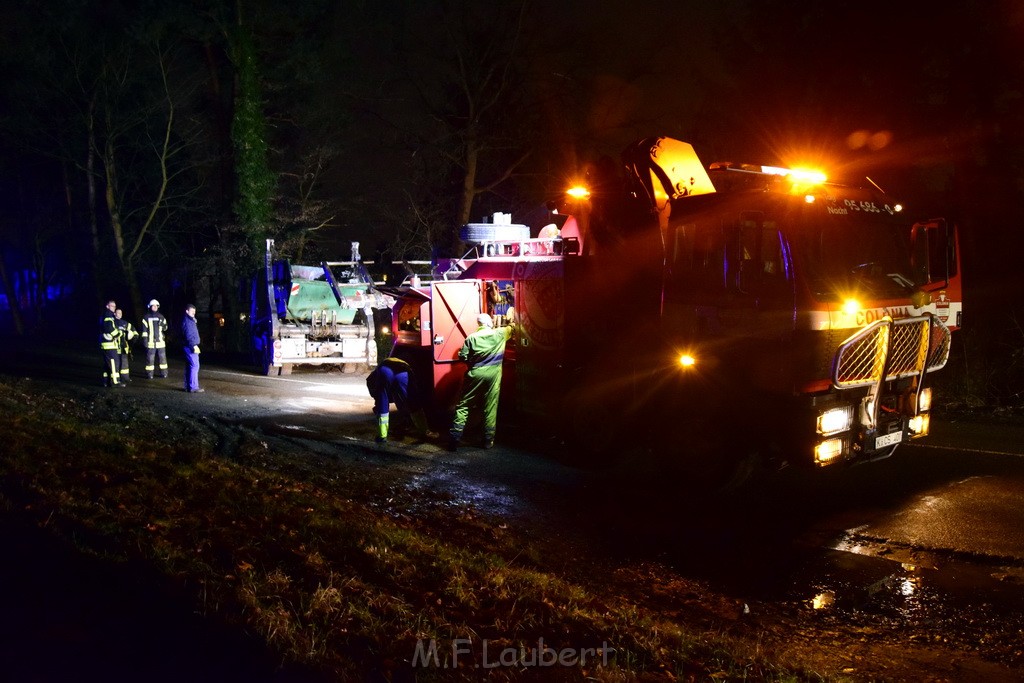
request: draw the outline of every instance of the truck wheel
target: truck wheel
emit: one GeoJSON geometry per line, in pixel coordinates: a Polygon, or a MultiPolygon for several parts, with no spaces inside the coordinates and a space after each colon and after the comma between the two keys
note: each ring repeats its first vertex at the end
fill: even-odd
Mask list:
{"type": "Polygon", "coordinates": [[[259,353],[258,364],[263,375],[270,376],[279,374],[279,369],[273,365],[272,358],[272,351],[270,347],[265,345],[263,349],[259,353]]]}
{"type": "Polygon", "coordinates": [[[711,453],[683,467],[680,474],[684,478],[682,485],[695,496],[705,500],[735,495],[753,482],[761,469],[760,455],[754,451],[735,452],[724,448],[721,452],[711,453]]]}
{"type": "Polygon", "coordinates": [[[618,448],[622,447],[623,429],[621,424],[623,417],[615,412],[609,402],[577,399],[571,402],[572,408],[570,413],[571,417],[567,437],[571,447],[573,460],[585,464],[606,464],[613,459],[618,448]]]}

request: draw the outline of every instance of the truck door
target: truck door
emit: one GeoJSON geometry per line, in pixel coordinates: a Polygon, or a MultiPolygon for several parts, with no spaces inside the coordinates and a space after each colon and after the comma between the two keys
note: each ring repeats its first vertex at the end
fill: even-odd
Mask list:
{"type": "Polygon", "coordinates": [[[724,226],[727,237],[726,267],[726,294],[719,314],[722,331],[731,341],[735,369],[739,371],[739,381],[760,390],[783,391],[789,386],[786,362],[786,345],[792,339],[794,292],[784,239],[775,220],[761,211],[742,211],[737,222],[724,226]]]}
{"type": "Polygon", "coordinates": [[[912,228],[911,238],[913,266],[916,284],[931,295],[936,314],[944,324],[952,329],[957,329],[961,326],[962,292],[956,229],[943,219],[935,219],[915,224],[912,228]]]}
{"type": "Polygon", "coordinates": [[[742,295],[751,299],[749,303],[753,306],[756,327],[762,337],[773,338],[787,335],[792,328],[794,296],[784,239],[775,220],[766,219],[761,213],[748,212],[740,222],[738,237],[739,244],[736,275],[734,285],[742,295]]]}
{"type": "Polygon", "coordinates": [[[435,281],[431,286],[430,316],[435,394],[435,403],[438,408],[451,408],[457,400],[465,366],[457,362],[457,355],[467,336],[476,330],[476,317],[482,312],[483,286],[480,280],[435,281]]]}

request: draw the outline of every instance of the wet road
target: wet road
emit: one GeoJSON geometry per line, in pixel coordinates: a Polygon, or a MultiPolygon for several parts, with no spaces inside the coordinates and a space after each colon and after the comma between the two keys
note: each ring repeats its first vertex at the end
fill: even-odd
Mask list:
{"type": "MultiPolygon", "coordinates": [[[[756,609],[773,603],[846,617],[868,610],[906,626],[952,637],[982,630],[993,639],[1024,639],[1024,427],[932,422],[933,435],[902,447],[888,460],[836,472],[783,471],[743,494],[710,502],[688,500],[678,483],[661,476],[656,465],[636,463],[599,464],[562,457],[558,445],[525,432],[499,434],[499,446],[491,451],[469,447],[450,454],[435,443],[397,442],[381,446],[372,443],[371,402],[364,385],[365,374],[321,370],[299,371],[288,377],[268,377],[205,357],[200,379],[207,393],[189,396],[179,389],[180,366],[172,361],[172,379],[150,382],[137,378],[127,391],[159,407],[205,415],[262,429],[265,433],[358,447],[379,465],[408,471],[410,489],[443,496],[456,506],[469,505],[573,546],[580,545],[623,560],[654,561],[728,591],[756,609]]],[[[95,385],[95,363],[89,354],[24,351],[34,360],[0,370],[73,385],[95,385]]]]}

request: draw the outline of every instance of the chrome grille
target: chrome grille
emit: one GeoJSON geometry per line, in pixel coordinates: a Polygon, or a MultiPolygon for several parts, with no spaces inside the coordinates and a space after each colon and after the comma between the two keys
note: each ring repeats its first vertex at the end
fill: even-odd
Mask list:
{"type": "Polygon", "coordinates": [[[949,329],[938,319],[934,319],[931,329],[931,336],[929,349],[927,371],[929,372],[940,369],[946,365],[950,354],[951,346],[951,334],[949,329]]]}
{"type": "Polygon", "coordinates": [[[843,389],[870,385],[879,381],[884,373],[887,381],[920,374],[924,370],[929,372],[943,367],[948,359],[950,344],[950,331],[937,319],[930,315],[894,320],[884,318],[862,329],[850,337],[840,345],[833,362],[833,383],[836,388],[843,389]]]}
{"type": "Polygon", "coordinates": [[[874,383],[879,379],[884,369],[885,351],[888,347],[889,327],[884,321],[879,321],[865,328],[841,344],[833,362],[833,383],[838,388],[850,388],[874,383]]]}
{"type": "Polygon", "coordinates": [[[894,321],[892,328],[887,379],[891,380],[919,374],[926,361],[930,336],[929,332],[930,328],[929,319],[925,318],[909,319],[906,323],[902,320],[894,321]]]}

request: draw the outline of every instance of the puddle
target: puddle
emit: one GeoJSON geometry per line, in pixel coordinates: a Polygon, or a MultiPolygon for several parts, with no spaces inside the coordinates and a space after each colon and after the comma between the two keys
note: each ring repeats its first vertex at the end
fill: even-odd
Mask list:
{"type": "Polygon", "coordinates": [[[454,507],[470,507],[484,513],[503,516],[517,516],[526,513],[526,507],[521,499],[508,488],[501,485],[472,481],[466,475],[465,471],[446,468],[433,468],[429,471],[412,477],[405,487],[411,493],[444,494],[449,504],[454,507]]]}
{"type": "Polygon", "coordinates": [[[883,628],[890,632],[904,632],[913,640],[925,639],[951,643],[964,649],[982,652],[995,659],[1013,661],[1021,658],[1020,635],[1024,630],[1024,584],[1011,575],[993,568],[954,561],[935,567],[891,560],[865,553],[862,546],[859,553],[831,549],[793,575],[788,595],[780,596],[780,602],[794,604],[808,615],[842,626],[883,628]]]}

